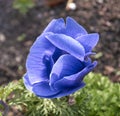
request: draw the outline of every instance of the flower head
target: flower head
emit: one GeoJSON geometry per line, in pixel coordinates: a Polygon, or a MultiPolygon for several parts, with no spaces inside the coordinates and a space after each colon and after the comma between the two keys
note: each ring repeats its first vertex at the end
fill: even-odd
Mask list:
{"type": "Polygon", "coordinates": [[[67,17],[66,22],[66,24],[62,18],[52,20],[50,23],[43,32],[37,39],[32,46],[26,62],[26,66],[27,70],[26,74],[24,76],[24,83],[27,89],[31,91],[36,95],[40,97],[47,98],[53,98],[62,97],[73,93],[81,88],[85,85],[83,81],[83,78],[95,67],[97,63],[95,60],[93,63],[89,57],[90,54],[93,54],[92,51],[99,39],[99,35],[97,33],[89,34],[88,34],[86,30],[73,19],[69,17],[67,17]],[[87,61],[86,59],[87,56],[87,61]]]}

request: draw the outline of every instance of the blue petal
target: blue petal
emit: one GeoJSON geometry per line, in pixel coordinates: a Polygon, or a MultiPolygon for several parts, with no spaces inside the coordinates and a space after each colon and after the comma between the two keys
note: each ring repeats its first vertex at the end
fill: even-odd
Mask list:
{"type": "Polygon", "coordinates": [[[85,48],[85,52],[89,52],[92,51],[92,50],[96,45],[97,44],[99,39],[99,35],[96,33],[92,34],[88,34],[81,36],[77,37],[76,40],[80,42],[84,47],[85,48]]]}
{"type": "Polygon", "coordinates": [[[57,91],[57,88],[59,90],[63,90],[68,88],[72,88],[80,86],[81,82],[82,82],[84,77],[92,70],[94,69],[94,68],[97,64],[96,60],[95,62],[92,63],[83,69],[79,72],[75,74],[68,76],[63,76],[65,77],[59,80],[54,83],[54,89],[55,87],[57,91]]]}
{"type": "Polygon", "coordinates": [[[50,97],[51,98],[58,98],[70,95],[71,94],[72,94],[78,90],[84,87],[85,85],[84,81],[83,83],[82,81],[79,85],[79,86],[71,88],[64,89],[59,93],[55,95],[50,97]]]}
{"type": "Polygon", "coordinates": [[[70,36],[74,38],[76,38],[78,35],[80,35],[78,36],[83,35],[87,34],[87,31],[73,19],[69,17],[67,17],[66,22],[66,35],[70,36]]]}
{"type": "Polygon", "coordinates": [[[32,88],[33,88],[29,80],[29,78],[27,74],[28,73],[26,73],[23,78],[23,81],[25,86],[28,90],[32,92],[32,88]]]}
{"type": "Polygon", "coordinates": [[[84,68],[84,64],[77,59],[70,55],[66,54],[67,55],[62,55],[53,66],[50,76],[50,85],[54,90],[54,83],[59,80],[66,76],[72,75],[76,73],[77,73],[84,68]]]}
{"type": "Polygon", "coordinates": [[[27,71],[29,78],[30,83],[32,84],[37,83],[42,81],[50,79],[49,78],[49,74],[51,70],[54,63],[52,59],[52,56],[55,50],[55,48],[45,37],[44,39],[44,34],[41,35],[41,36],[37,38],[37,39],[33,45],[30,50],[30,52],[27,59],[26,64],[27,71]]]}
{"type": "Polygon", "coordinates": [[[45,32],[50,32],[57,33],[61,33],[65,31],[65,23],[63,19],[64,18],[61,18],[57,19],[53,19],[49,24],[44,31],[45,32]]]}
{"type": "Polygon", "coordinates": [[[57,48],[56,49],[54,53],[52,59],[53,57],[53,59],[55,63],[59,57],[64,54],[63,51],[57,48]]]}
{"type": "Polygon", "coordinates": [[[85,51],[82,45],[77,41],[69,36],[67,36],[63,34],[58,34],[48,33],[48,35],[46,37],[53,45],[60,49],[65,51],[69,53],[78,59],[82,61],[84,60],[85,52],[85,51]]]}
{"type": "Polygon", "coordinates": [[[57,91],[52,91],[50,87],[48,82],[46,81],[42,81],[44,82],[37,83],[33,85],[33,91],[35,94],[36,95],[40,97],[47,98],[51,98],[51,97],[56,95],[59,94],[60,91],[58,90],[59,91],[55,90],[57,91]]]}
{"type": "Polygon", "coordinates": [[[84,82],[80,82],[82,83],[77,87],[72,88],[68,88],[64,90],[60,91],[58,90],[52,91],[48,83],[46,82],[39,82],[41,83],[34,84],[33,89],[34,94],[38,96],[38,97],[45,98],[57,98],[69,95],[73,93],[86,85],[85,84],[84,82]]]}

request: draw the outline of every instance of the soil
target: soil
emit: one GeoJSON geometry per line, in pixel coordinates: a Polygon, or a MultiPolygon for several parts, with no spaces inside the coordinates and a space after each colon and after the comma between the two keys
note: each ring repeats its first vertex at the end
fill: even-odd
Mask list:
{"type": "Polygon", "coordinates": [[[51,20],[55,18],[65,17],[70,16],[74,18],[80,24],[86,28],[89,33],[94,32],[98,32],[100,35],[100,39],[99,43],[95,49],[94,50],[98,53],[95,57],[98,61],[98,65],[94,71],[99,72],[105,75],[108,75],[112,81],[116,82],[120,82],[120,27],[120,1],[118,0],[75,0],[75,1],[77,8],[76,10],[65,10],[66,4],[66,2],[59,4],[53,4],[52,6],[48,6],[48,4],[44,4],[41,0],[37,0],[35,1],[36,3],[35,7],[31,8],[27,13],[23,15],[17,10],[12,7],[12,4],[13,0],[0,0],[0,85],[3,84],[7,83],[13,80],[20,79],[26,71],[25,67],[25,63],[27,55],[29,51],[29,49],[35,40],[37,36],[41,34],[44,29],[51,20]]]}

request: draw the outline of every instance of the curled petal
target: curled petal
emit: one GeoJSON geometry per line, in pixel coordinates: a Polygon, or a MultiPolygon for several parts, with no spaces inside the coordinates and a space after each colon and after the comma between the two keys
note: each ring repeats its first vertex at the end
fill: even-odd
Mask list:
{"type": "Polygon", "coordinates": [[[54,83],[59,80],[66,76],[69,76],[74,74],[77,73],[84,68],[84,63],[80,62],[79,60],[74,57],[70,55],[66,54],[67,55],[62,55],[53,66],[50,76],[50,86],[53,87],[54,90],[54,83]]]}
{"type": "Polygon", "coordinates": [[[66,22],[66,33],[65,34],[74,38],[75,38],[79,35],[83,35],[87,34],[87,31],[73,19],[71,17],[67,17],[66,22]]]}
{"type": "Polygon", "coordinates": [[[32,84],[37,83],[42,81],[50,79],[49,78],[49,74],[51,70],[54,63],[53,64],[52,56],[53,52],[54,54],[55,48],[48,40],[44,38],[44,34],[39,37],[38,38],[33,45],[30,50],[30,52],[27,59],[26,64],[27,72],[29,79],[30,83],[32,84]]]}
{"type": "Polygon", "coordinates": [[[80,36],[79,36],[75,39],[80,42],[84,47],[85,48],[85,52],[91,52],[94,47],[95,47],[98,42],[99,38],[99,35],[96,33],[92,34],[88,34],[80,36]]]}
{"type": "Polygon", "coordinates": [[[67,88],[76,87],[80,86],[81,82],[82,82],[84,77],[92,70],[93,70],[93,69],[97,64],[96,60],[95,62],[94,62],[86,67],[84,69],[77,73],[69,76],[65,76],[65,77],[59,80],[54,83],[54,86],[56,89],[63,90],[67,88]]]}
{"type": "Polygon", "coordinates": [[[48,35],[46,37],[53,45],[60,49],[65,51],[69,53],[78,59],[82,61],[84,60],[85,52],[85,51],[82,45],[77,41],[71,37],[69,36],[67,36],[63,34],[58,34],[48,33],[48,35]]]}

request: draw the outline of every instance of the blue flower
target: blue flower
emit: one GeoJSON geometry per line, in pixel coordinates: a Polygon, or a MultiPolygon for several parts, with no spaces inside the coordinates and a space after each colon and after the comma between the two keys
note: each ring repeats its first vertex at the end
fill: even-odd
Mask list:
{"type": "Polygon", "coordinates": [[[86,30],[73,19],[69,17],[67,17],[66,22],[66,24],[62,18],[52,20],[50,23],[43,32],[37,39],[32,46],[30,50],[30,52],[27,58],[26,65],[27,71],[25,75],[24,76],[24,83],[27,89],[29,90],[39,97],[46,98],[54,98],[66,96],[73,93],[83,87],[84,87],[85,83],[84,84],[83,79],[97,64],[96,60],[93,63],[89,57],[90,54],[93,54],[92,50],[96,45],[99,39],[99,35],[97,33],[89,34],[88,34],[86,30]]]}

